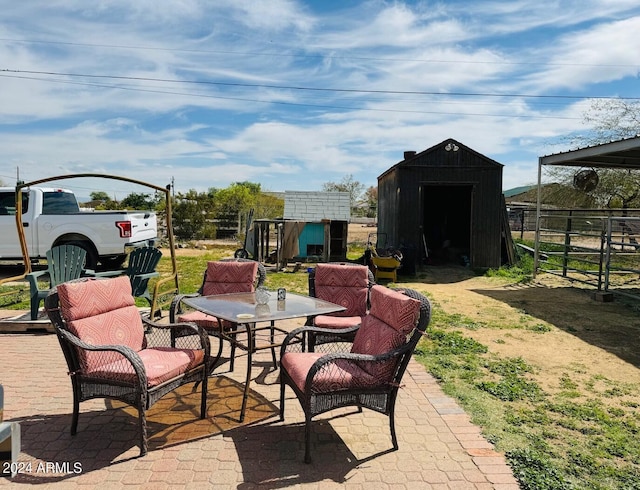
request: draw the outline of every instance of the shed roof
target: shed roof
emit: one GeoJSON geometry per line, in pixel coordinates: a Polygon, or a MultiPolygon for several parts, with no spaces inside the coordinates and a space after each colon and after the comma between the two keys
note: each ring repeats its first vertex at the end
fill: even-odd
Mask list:
{"type": "Polygon", "coordinates": [[[452,138],[449,138],[433,146],[418,153],[414,152],[405,152],[405,158],[394,165],[378,176],[378,180],[390,172],[399,167],[412,165],[410,164],[416,160],[429,153],[431,153],[443,147],[447,151],[463,151],[474,154],[489,165],[501,167],[504,165],[478,152],[452,138]]]}
{"type": "Polygon", "coordinates": [[[540,157],[539,160],[540,165],[579,166],[597,168],[613,168],[640,169],[640,136],[618,140],[606,143],[540,157]]]}

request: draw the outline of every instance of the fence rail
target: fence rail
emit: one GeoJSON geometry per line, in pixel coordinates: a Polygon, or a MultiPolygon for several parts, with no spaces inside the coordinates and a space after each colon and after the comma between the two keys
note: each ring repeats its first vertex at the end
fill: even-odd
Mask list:
{"type": "Polygon", "coordinates": [[[594,210],[546,210],[540,215],[536,232],[535,257],[535,270],[557,275],[592,286],[598,291],[615,293],[640,300],[640,210],[606,210],[599,214],[594,210]]]}

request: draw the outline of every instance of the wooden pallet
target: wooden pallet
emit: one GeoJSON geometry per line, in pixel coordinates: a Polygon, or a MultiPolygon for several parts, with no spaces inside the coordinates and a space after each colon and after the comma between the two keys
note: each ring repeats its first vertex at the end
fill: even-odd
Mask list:
{"type": "Polygon", "coordinates": [[[0,334],[5,333],[56,333],[51,323],[47,317],[40,317],[36,320],[31,320],[29,312],[5,310],[0,312],[0,334]]]}

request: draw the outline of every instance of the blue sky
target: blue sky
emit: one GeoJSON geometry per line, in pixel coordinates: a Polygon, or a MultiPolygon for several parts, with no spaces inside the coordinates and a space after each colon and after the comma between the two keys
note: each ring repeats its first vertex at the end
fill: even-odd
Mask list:
{"type": "MultiPolygon", "coordinates": [[[[639,97],[640,49],[640,7],[637,0],[390,1],[200,0],[48,0],[11,3],[0,18],[0,115],[1,181],[14,186],[17,167],[23,180],[83,172],[108,173],[146,181],[162,187],[174,181],[176,192],[225,187],[236,181],[258,182],[267,191],[320,190],[323,184],[350,175],[367,187],[377,185],[377,176],[402,159],[404,150],[422,151],[450,137],[504,164],[504,190],[537,181],[537,157],[568,149],[564,137],[587,130],[582,120],[592,97],[639,97]]],[[[85,195],[94,190],[112,191],[116,199],[140,190],[125,184],[102,181],[77,190],[85,195]]]]}

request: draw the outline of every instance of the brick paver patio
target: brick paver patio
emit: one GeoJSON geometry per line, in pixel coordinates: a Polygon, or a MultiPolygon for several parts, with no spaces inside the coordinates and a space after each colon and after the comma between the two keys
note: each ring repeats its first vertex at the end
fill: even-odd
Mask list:
{"type": "Polygon", "coordinates": [[[252,392],[245,421],[241,425],[237,420],[241,397],[241,384],[245,371],[244,356],[238,357],[234,373],[222,373],[210,382],[208,418],[198,419],[198,396],[189,384],[157,403],[149,413],[149,454],[139,458],[136,410],[118,403],[101,399],[82,403],[77,436],[69,435],[72,406],[71,386],[66,373],[66,365],[55,335],[30,333],[16,334],[0,333],[0,379],[5,391],[5,420],[18,420],[22,425],[22,452],[19,459],[26,471],[12,479],[0,478],[0,485],[23,486],[38,484],[40,488],[202,488],[262,488],[437,489],[478,489],[515,490],[519,487],[502,454],[495,451],[454,400],[444,395],[437,383],[416,361],[410,363],[396,406],[396,424],[400,449],[392,452],[387,417],[366,410],[362,413],[347,409],[320,416],[313,426],[312,451],[313,462],[308,465],[303,462],[304,444],[304,416],[292,393],[288,390],[284,423],[278,420],[279,398],[278,372],[272,368],[268,351],[257,355],[252,372],[252,392]]]}

